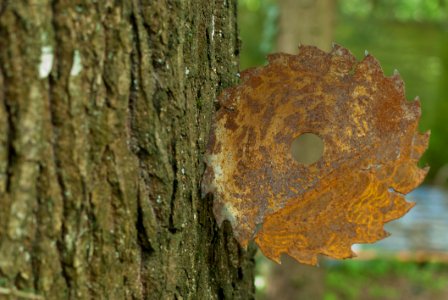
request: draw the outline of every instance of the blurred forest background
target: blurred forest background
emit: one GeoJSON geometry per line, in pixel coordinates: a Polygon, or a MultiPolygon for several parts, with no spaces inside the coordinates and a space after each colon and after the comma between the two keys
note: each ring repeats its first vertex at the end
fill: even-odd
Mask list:
{"type": "Polygon", "coordinates": [[[258,299],[448,299],[448,187],[448,0],[239,0],[239,26],[242,43],[241,60],[241,70],[266,64],[266,54],[274,52],[297,53],[298,44],[311,44],[328,51],[334,41],[350,50],[361,60],[366,50],[380,61],[386,75],[392,75],[395,69],[399,71],[406,85],[406,93],[408,100],[420,96],[422,107],[421,131],[431,130],[430,146],[421,161],[421,165],[430,165],[431,169],[424,186],[409,195],[408,199],[417,202],[417,206],[406,216],[385,228],[392,233],[392,237],[372,246],[357,246],[361,259],[339,262],[323,259],[320,268],[301,266],[287,258],[283,259],[283,265],[279,267],[260,256],[256,281],[258,299]]]}

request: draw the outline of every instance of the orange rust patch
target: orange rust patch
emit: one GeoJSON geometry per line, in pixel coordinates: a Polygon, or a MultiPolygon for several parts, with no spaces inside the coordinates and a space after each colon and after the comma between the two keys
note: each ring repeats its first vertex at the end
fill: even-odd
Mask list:
{"type": "Polygon", "coordinates": [[[272,260],[279,262],[284,252],[302,263],[316,264],[318,254],[339,258],[354,257],[350,246],[355,243],[372,243],[387,236],[382,224],[403,216],[414,204],[405,201],[404,196],[422,182],[428,170],[417,168],[417,162],[428,145],[429,133],[421,134],[417,131],[420,109],[419,101],[407,102],[404,93],[404,85],[398,74],[385,78],[379,63],[369,54],[359,63],[346,48],[336,45],[329,54],[314,47],[302,45],[298,55],[276,54],[269,56],[269,66],[243,71],[240,85],[225,90],[219,97],[221,107],[216,115],[206,156],[207,167],[203,180],[203,193],[214,193],[214,213],[219,225],[225,220],[230,221],[236,238],[244,248],[253,237],[263,253],[272,260]],[[303,133],[314,133],[323,139],[325,151],[321,159],[312,165],[303,165],[294,160],[290,152],[292,140],[303,133]]]}

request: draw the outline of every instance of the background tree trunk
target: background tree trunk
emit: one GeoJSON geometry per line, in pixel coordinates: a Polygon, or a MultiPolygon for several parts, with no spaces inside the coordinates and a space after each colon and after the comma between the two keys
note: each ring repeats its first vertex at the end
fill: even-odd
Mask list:
{"type": "Polygon", "coordinates": [[[278,4],[280,9],[279,22],[279,31],[277,43],[277,51],[294,54],[298,52],[299,43],[306,45],[313,45],[324,50],[330,50],[334,37],[333,29],[335,20],[336,0],[278,0],[278,4]]]}
{"type": "Polygon", "coordinates": [[[85,1],[56,0],[14,1],[2,0],[0,8],[0,296],[21,294],[30,298],[38,294],[47,299],[251,299],[254,289],[252,281],[253,251],[243,251],[234,240],[229,226],[218,229],[211,212],[211,199],[200,199],[200,182],[203,171],[202,155],[205,149],[216,97],[220,90],[236,82],[238,69],[238,47],[235,0],[85,1]]]}

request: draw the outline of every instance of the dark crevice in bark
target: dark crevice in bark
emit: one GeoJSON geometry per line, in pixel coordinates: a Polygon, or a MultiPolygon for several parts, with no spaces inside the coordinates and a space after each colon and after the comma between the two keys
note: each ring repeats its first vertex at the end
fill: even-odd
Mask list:
{"type": "Polygon", "coordinates": [[[130,134],[129,136],[130,146],[130,150],[135,154],[138,150],[138,144],[136,140],[137,138],[135,135],[135,115],[136,103],[138,100],[139,95],[138,91],[141,81],[139,77],[139,72],[138,59],[137,55],[139,54],[138,43],[138,37],[136,21],[134,14],[132,13],[130,17],[130,20],[132,28],[131,32],[132,36],[132,48],[130,56],[131,65],[130,68],[130,75],[131,79],[128,103],[128,108],[129,112],[128,121],[130,134]]]}
{"type": "MultiPolygon", "coordinates": [[[[141,147],[138,134],[139,130],[136,118],[138,117],[137,104],[141,96],[140,89],[143,89],[142,85],[141,70],[140,65],[142,57],[141,51],[139,46],[140,40],[136,15],[141,9],[141,5],[140,1],[133,1],[133,9],[130,15],[131,33],[131,43],[132,49],[130,55],[130,74],[131,78],[128,105],[129,114],[128,121],[130,128],[130,150],[138,159],[140,173],[144,178],[145,183],[149,182],[145,175],[146,163],[150,158],[150,154],[146,148],[141,147]]],[[[139,279],[141,287],[141,293],[142,299],[150,299],[151,287],[153,278],[148,277],[148,270],[150,259],[155,250],[151,244],[150,239],[144,225],[144,220],[145,216],[142,205],[142,201],[146,201],[149,199],[143,199],[144,195],[138,192],[137,197],[137,217],[135,227],[136,227],[138,251],[140,256],[139,269],[139,279]]]]}
{"type": "Polygon", "coordinates": [[[9,1],[2,1],[0,4],[0,16],[1,18],[3,14],[6,10],[7,6],[9,3],[9,1]]]}
{"type": "Polygon", "coordinates": [[[149,241],[146,230],[144,227],[143,220],[144,216],[141,201],[143,201],[142,196],[138,193],[137,221],[135,226],[137,230],[137,242],[139,247],[140,261],[140,268],[139,272],[140,274],[139,278],[142,289],[141,288],[142,295],[142,299],[150,299],[150,287],[152,278],[147,278],[150,256],[154,254],[154,250],[155,250],[149,241]]]}
{"type": "MultiPolygon", "coordinates": [[[[64,219],[67,219],[67,213],[69,209],[67,204],[69,201],[66,196],[65,189],[64,181],[61,172],[64,169],[57,157],[58,150],[57,149],[56,143],[52,143],[53,149],[53,162],[56,167],[56,175],[59,187],[60,187],[60,195],[63,200],[63,213],[64,219]]],[[[63,277],[66,282],[68,288],[71,289],[71,278],[68,271],[66,262],[65,257],[67,254],[67,250],[64,243],[64,238],[66,235],[66,228],[64,224],[62,224],[61,230],[59,238],[56,243],[59,253],[59,257],[61,264],[63,277]]],[[[51,108],[55,106],[52,104],[54,80],[50,80],[50,89],[51,93],[50,100],[50,110],[52,114],[51,118],[53,127],[52,137],[53,136],[52,140],[55,141],[58,139],[56,129],[57,131],[57,125],[53,123],[54,117],[54,112],[51,108]]]]}
{"type": "Polygon", "coordinates": [[[6,167],[6,183],[5,185],[6,193],[12,192],[11,182],[12,184],[12,178],[13,174],[12,167],[15,163],[16,159],[16,153],[13,144],[15,133],[15,128],[13,120],[12,111],[11,107],[6,99],[5,104],[5,108],[7,116],[8,129],[6,143],[7,159],[8,163],[6,167]]]}
{"type": "MultiPolygon", "coordinates": [[[[14,117],[15,113],[13,108],[10,102],[14,97],[8,93],[8,87],[10,84],[9,80],[3,66],[4,62],[0,60],[0,75],[3,80],[3,88],[0,92],[3,94],[2,98],[4,101],[3,103],[5,110],[7,121],[5,148],[7,153],[7,159],[5,169],[6,173],[5,192],[7,193],[11,192],[12,188],[11,186],[12,180],[12,167],[16,161],[16,153],[13,144],[15,137],[15,131],[14,117]]],[[[7,32],[4,32],[2,28],[0,28],[0,33],[2,36],[7,34],[7,32]]]]}
{"type": "MultiPolygon", "coordinates": [[[[40,248],[39,243],[43,237],[42,235],[41,228],[42,205],[44,204],[41,198],[38,198],[38,208],[36,212],[37,217],[36,218],[36,231],[32,243],[31,260],[33,276],[33,287],[36,292],[39,288],[39,276],[41,265],[41,261],[39,260],[40,248]]],[[[44,166],[41,164],[39,164],[39,174],[36,181],[37,185],[38,194],[43,194],[45,193],[42,189],[44,178],[44,166]]]]}
{"type": "Polygon", "coordinates": [[[212,70],[213,65],[212,52],[212,47],[210,39],[210,34],[208,26],[205,31],[206,42],[207,46],[207,59],[209,70],[212,70]]]}
{"type": "MultiPolygon", "coordinates": [[[[86,211],[87,216],[90,222],[89,223],[89,230],[90,238],[95,241],[97,238],[95,234],[97,230],[97,225],[96,225],[98,221],[96,216],[94,212],[94,205],[92,201],[92,195],[90,194],[88,195],[87,196],[88,201],[87,203],[88,207],[86,211]]],[[[89,268],[87,277],[89,281],[93,283],[96,279],[93,268],[89,268]]],[[[92,297],[96,296],[99,292],[94,290],[93,285],[92,285],[88,287],[90,292],[91,292],[92,297]]],[[[92,249],[88,249],[88,251],[92,251],[92,256],[94,255],[95,249],[91,250],[92,249]]],[[[92,258],[91,256],[90,259],[89,263],[91,262],[92,258]]],[[[92,246],[94,247],[96,246],[90,245],[89,248],[92,246]]]]}
{"type": "Polygon", "coordinates": [[[237,279],[241,281],[242,279],[243,281],[244,275],[243,270],[240,266],[237,271],[238,271],[238,275],[237,279]]]}
{"type": "Polygon", "coordinates": [[[140,198],[138,202],[137,213],[137,220],[136,225],[138,237],[137,236],[138,243],[140,247],[142,252],[145,252],[148,256],[154,253],[154,249],[151,244],[148,238],[145,227],[144,228],[143,219],[144,215],[142,210],[141,203],[140,204],[141,199],[140,198]]]}
{"type": "MultiPolygon", "coordinates": [[[[61,72],[58,60],[62,59],[61,55],[62,43],[59,36],[61,34],[59,31],[59,26],[55,17],[60,13],[57,1],[51,3],[52,18],[51,22],[55,36],[55,49],[53,66],[57,67],[56,72],[49,76],[49,97],[50,119],[52,130],[51,137],[52,145],[53,162],[56,169],[56,176],[60,191],[60,195],[63,202],[63,215],[66,220],[68,207],[67,206],[68,200],[65,194],[65,184],[61,173],[64,169],[58,158],[58,146],[57,146],[59,138],[58,133],[61,121],[57,115],[56,108],[60,99],[57,99],[55,90],[59,80],[61,80],[60,76],[61,72]]],[[[67,250],[64,243],[64,238],[66,234],[66,228],[64,222],[61,228],[60,235],[56,243],[56,247],[58,251],[59,259],[61,266],[61,274],[69,291],[72,287],[72,281],[68,270],[68,266],[66,262],[67,250]]]]}
{"type": "Polygon", "coordinates": [[[217,296],[219,300],[224,300],[225,298],[224,290],[221,286],[220,288],[219,286],[217,296]]]}
{"type": "Polygon", "coordinates": [[[169,231],[173,234],[177,233],[178,229],[174,221],[175,207],[175,202],[176,200],[179,183],[177,177],[178,179],[178,166],[176,158],[176,141],[172,139],[171,148],[172,158],[173,158],[171,162],[172,166],[173,173],[175,177],[175,178],[172,183],[172,190],[170,200],[170,212],[171,212],[169,216],[169,231]]]}
{"type": "Polygon", "coordinates": [[[176,196],[178,188],[178,180],[176,179],[173,181],[172,196],[170,200],[170,207],[171,213],[169,217],[169,230],[172,234],[176,234],[177,233],[179,229],[175,226],[173,218],[175,213],[175,209],[174,205],[176,200],[176,196]]]}

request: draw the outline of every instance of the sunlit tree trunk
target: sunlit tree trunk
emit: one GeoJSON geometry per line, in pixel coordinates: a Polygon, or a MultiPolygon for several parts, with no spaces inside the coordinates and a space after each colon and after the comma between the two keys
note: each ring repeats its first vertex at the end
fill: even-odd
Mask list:
{"type": "Polygon", "coordinates": [[[200,198],[200,183],[203,170],[202,156],[207,142],[211,117],[215,109],[214,101],[221,89],[236,82],[238,69],[238,44],[236,22],[236,4],[234,0],[138,1],[4,1],[0,2],[0,297],[42,299],[245,299],[252,298],[252,253],[239,248],[228,226],[218,229],[211,212],[211,200],[200,198]]]}
{"type": "Polygon", "coordinates": [[[448,109],[447,96],[448,98],[448,33],[445,31],[444,40],[440,48],[441,68],[441,73],[439,77],[438,90],[439,99],[438,99],[437,108],[433,112],[431,128],[432,133],[431,146],[427,151],[430,159],[435,162],[433,173],[435,174],[434,183],[440,185],[448,186],[448,165],[446,162],[446,150],[448,145],[446,137],[448,136],[448,128],[446,125],[446,121],[448,109]]]}
{"type": "Polygon", "coordinates": [[[333,34],[336,5],[335,0],[278,0],[280,10],[279,25],[279,31],[277,45],[277,51],[289,53],[297,53],[297,48],[299,44],[313,45],[325,50],[329,50],[334,39],[333,34]]]}

